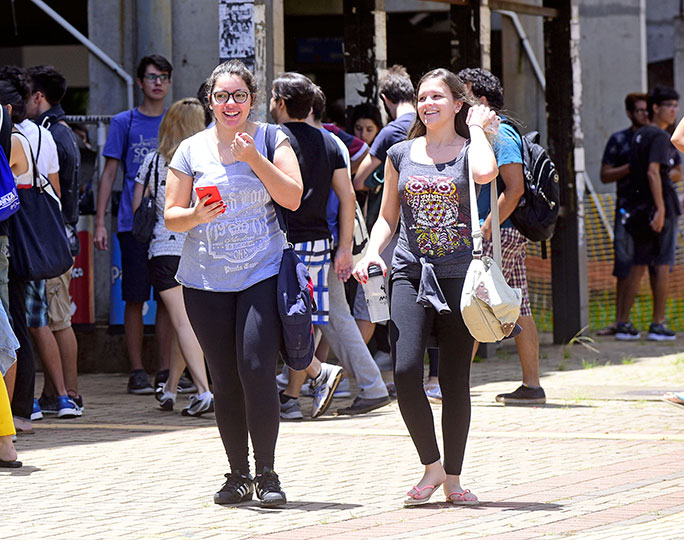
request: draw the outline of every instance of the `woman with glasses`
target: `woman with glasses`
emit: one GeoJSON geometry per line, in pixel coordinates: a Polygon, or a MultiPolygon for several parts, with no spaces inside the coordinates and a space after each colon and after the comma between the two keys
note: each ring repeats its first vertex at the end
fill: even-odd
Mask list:
{"type": "Polygon", "coordinates": [[[189,322],[183,301],[181,288],[175,278],[186,234],[168,231],[163,220],[168,164],[181,141],[205,129],[204,110],[197,98],[186,98],[175,103],[169,108],[160,124],[157,150],[148,153],[138,171],[133,197],[133,212],[137,210],[143,196],[152,196],[155,200],[157,217],[148,249],[148,267],[152,283],[168,312],[173,330],[172,334],[169,378],[155,389],[155,396],[160,403],[161,409],[171,411],[175,405],[178,385],[182,374],[187,364],[197,389],[197,394],[191,396],[189,405],[182,410],[183,416],[197,416],[214,411],[214,400],[209,388],[202,350],[189,322]]]}
{"type": "Polygon", "coordinates": [[[239,61],[231,60],[216,67],[207,82],[208,102],[215,118],[214,125],[182,142],[171,160],[167,179],[165,217],[168,229],[187,234],[176,278],[182,285],[187,313],[207,359],[214,386],[216,419],[231,469],[222,488],[213,496],[216,504],[233,504],[251,500],[254,490],[264,506],[280,506],[287,501],[273,467],[280,412],[275,376],[280,340],[280,322],[276,301],[276,282],[285,243],[275,212],[274,202],[291,210],[298,209],[303,189],[297,159],[284,133],[278,129],[272,163],[266,157],[266,126],[249,119],[257,97],[256,77],[239,61]],[[248,438],[251,438],[256,466],[254,479],[250,474],[248,438]],[[210,192],[217,189],[220,199],[210,192]]]}

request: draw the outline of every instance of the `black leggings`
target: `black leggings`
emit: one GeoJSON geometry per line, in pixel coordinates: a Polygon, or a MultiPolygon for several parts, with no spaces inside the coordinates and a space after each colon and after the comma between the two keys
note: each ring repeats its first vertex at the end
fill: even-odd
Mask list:
{"type": "Polygon", "coordinates": [[[279,401],[275,377],[281,337],[280,323],[276,302],[276,276],[238,292],[211,292],[183,287],[185,305],[189,319],[205,355],[213,382],[215,397],[215,414],[220,434],[233,472],[249,473],[248,435],[252,437],[257,474],[265,467],[273,468],[275,449],[279,425],[279,401]]]}
{"type": "Polygon", "coordinates": [[[419,284],[418,279],[394,278],[391,284],[391,314],[390,339],[394,369],[394,378],[400,410],[423,465],[432,464],[440,459],[431,408],[423,388],[425,348],[430,334],[434,331],[439,347],[439,380],[442,393],[442,425],[444,444],[444,468],[449,475],[460,475],[470,422],[471,410],[469,381],[472,350],[474,341],[463,321],[460,311],[460,299],[464,278],[439,279],[440,286],[452,311],[450,315],[437,315],[433,308],[426,308],[416,302],[419,284]]]}

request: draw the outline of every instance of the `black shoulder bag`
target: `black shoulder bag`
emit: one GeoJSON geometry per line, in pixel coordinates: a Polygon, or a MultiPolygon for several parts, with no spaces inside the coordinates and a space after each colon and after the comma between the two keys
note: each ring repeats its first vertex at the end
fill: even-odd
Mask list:
{"type": "Polygon", "coordinates": [[[151,240],[155,224],[157,220],[156,209],[156,201],[158,186],[158,168],[160,156],[157,152],[153,165],[151,162],[146,175],[143,190],[143,197],[139,206],[136,210],[133,217],[132,231],[132,235],[134,239],[141,243],[146,244],[151,240]],[[149,184],[151,173],[154,166],[154,194],[149,196],[145,196],[149,184]]]}
{"type": "Polygon", "coordinates": [[[15,274],[25,281],[49,279],[62,275],[74,264],[65,232],[65,227],[58,199],[52,196],[40,180],[35,159],[31,149],[30,158],[33,168],[33,180],[31,186],[19,186],[18,193],[20,201],[20,210],[10,218],[10,263],[15,274]]]}

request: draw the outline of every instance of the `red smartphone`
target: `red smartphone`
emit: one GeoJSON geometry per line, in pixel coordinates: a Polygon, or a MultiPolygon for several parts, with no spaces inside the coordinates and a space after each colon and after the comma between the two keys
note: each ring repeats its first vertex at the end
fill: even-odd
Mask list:
{"type": "Polygon", "coordinates": [[[222,200],[219,190],[217,186],[212,185],[210,186],[196,187],[195,190],[200,200],[208,195],[210,195],[209,199],[204,203],[207,205],[212,204],[216,202],[221,202],[222,200]]]}

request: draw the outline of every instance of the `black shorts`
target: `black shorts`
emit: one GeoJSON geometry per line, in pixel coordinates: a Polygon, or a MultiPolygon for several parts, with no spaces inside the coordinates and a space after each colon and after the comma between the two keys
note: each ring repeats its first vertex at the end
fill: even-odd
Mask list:
{"type": "Polygon", "coordinates": [[[175,277],[179,266],[180,256],[166,255],[154,257],[149,260],[149,267],[152,283],[157,294],[165,290],[180,286],[175,277]]]}
{"type": "Polygon", "coordinates": [[[122,287],[122,299],[127,302],[141,303],[147,301],[150,297],[150,291],[151,283],[148,268],[148,245],[140,243],[132,237],[132,232],[117,232],[121,253],[122,287]]]}
{"type": "Polygon", "coordinates": [[[670,215],[665,218],[665,222],[662,230],[659,235],[654,235],[651,240],[640,240],[634,239],[634,264],[638,265],[657,266],[673,266],[675,261],[675,254],[677,235],[677,216],[670,215]]]}

